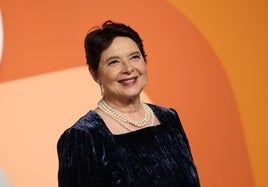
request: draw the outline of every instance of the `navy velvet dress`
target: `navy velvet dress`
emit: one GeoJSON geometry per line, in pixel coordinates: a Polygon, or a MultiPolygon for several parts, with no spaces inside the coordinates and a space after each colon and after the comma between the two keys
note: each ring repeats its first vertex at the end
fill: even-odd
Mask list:
{"type": "Polygon", "coordinates": [[[60,138],[57,145],[59,162],[58,181],[59,187],[87,187],[92,186],[100,187],[104,186],[129,187],[163,187],[178,186],[185,187],[200,186],[197,171],[192,158],[187,138],[184,132],[177,114],[175,110],[171,109],[167,109],[154,105],[149,105],[152,109],[160,122],[160,125],[145,128],[124,134],[116,135],[111,133],[100,116],[95,111],[90,111],[73,126],[65,131],[60,138]]]}

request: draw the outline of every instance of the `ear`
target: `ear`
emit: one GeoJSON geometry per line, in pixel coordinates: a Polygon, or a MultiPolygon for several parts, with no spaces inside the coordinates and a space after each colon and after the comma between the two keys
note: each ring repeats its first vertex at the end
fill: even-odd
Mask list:
{"type": "Polygon", "coordinates": [[[100,84],[100,82],[97,75],[97,71],[96,73],[89,65],[88,68],[88,69],[93,79],[99,84],[100,84]]]}

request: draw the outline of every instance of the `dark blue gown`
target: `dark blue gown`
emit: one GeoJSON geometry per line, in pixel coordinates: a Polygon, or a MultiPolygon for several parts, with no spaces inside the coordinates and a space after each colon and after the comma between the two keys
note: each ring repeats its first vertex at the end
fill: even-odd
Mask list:
{"type": "Polygon", "coordinates": [[[115,135],[111,133],[99,115],[95,111],[90,111],[73,126],[65,131],[60,138],[57,146],[59,162],[58,181],[59,187],[87,187],[91,186],[98,187],[106,186],[127,187],[169,187],[173,186],[184,187],[200,186],[197,171],[193,161],[188,141],[182,127],[178,116],[175,110],[161,107],[154,105],[149,105],[152,109],[160,122],[160,125],[146,128],[125,134],[115,135]]]}

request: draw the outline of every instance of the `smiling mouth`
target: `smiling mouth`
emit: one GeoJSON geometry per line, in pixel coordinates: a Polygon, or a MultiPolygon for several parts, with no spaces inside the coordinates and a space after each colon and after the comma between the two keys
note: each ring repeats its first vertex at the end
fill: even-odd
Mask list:
{"type": "Polygon", "coordinates": [[[119,81],[118,82],[125,86],[129,86],[135,84],[137,80],[137,77],[133,77],[133,78],[121,80],[119,81]]]}

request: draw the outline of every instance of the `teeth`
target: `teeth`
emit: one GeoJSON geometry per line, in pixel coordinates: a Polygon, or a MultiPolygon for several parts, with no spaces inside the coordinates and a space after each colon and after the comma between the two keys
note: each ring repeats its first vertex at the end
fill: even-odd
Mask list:
{"type": "Polygon", "coordinates": [[[131,79],[122,81],[120,82],[129,83],[134,82],[135,79],[131,79]]]}
{"type": "Polygon", "coordinates": [[[134,81],[134,79],[133,79],[124,81],[122,82],[129,83],[134,81]]]}

